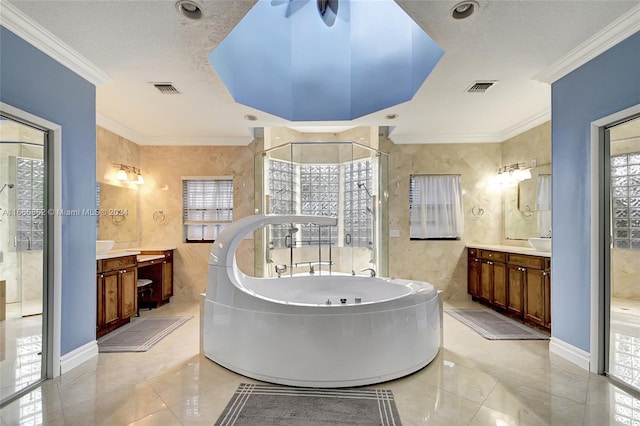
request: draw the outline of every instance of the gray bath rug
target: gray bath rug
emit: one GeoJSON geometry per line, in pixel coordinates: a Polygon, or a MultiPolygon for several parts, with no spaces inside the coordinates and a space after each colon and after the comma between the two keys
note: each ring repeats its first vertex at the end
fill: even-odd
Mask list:
{"type": "Polygon", "coordinates": [[[480,310],[446,310],[445,312],[469,327],[485,338],[491,340],[548,340],[549,336],[525,325],[498,313],[488,309],[480,310]]]}
{"type": "Polygon", "coordinates": [[[287,425],[312,426],[329,425],[402,425],[391,390],[353,388],[349,389],[322,389],[289,387],[274,385],[259,385],[242,383],[216,422],[215,426],[264,426],[287,425]]]}
{"type": "Polygon", "coordinates": [[[155,317],[135,318],[129,323],[117,329],[98,339],[99,352],[142,352],[147,351],[157,343],[176,329],[193,317],[189,316],[175,316],[173,317],[155,317]]]}

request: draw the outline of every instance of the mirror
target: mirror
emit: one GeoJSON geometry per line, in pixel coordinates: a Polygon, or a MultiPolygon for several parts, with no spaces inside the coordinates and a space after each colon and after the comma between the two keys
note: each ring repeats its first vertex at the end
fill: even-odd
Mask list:
{"type": "Polygon", "coordinates": [[[526,240],[532,237],[551,237],[551,164],[531,168],[532,178],[521,182],[517,186],[505,189],[503,193],[504,211],[504,231],[505,239],[514,240],[526,240]]]}
{"type": "Polygon", "coordinates": [[[98,219],[98,230],[97,234],[99,240],[113,240],[118,243],[123,242],[133,242],[138,240],[138,230],[137,226],[138,218],[138,193],[135,189],[100,183],[97,188],[99,204],[98,207],[99,212],[98,219]]]}

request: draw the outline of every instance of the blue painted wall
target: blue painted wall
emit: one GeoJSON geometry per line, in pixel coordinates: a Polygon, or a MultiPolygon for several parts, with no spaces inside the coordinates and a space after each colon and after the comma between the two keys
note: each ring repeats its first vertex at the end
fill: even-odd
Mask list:
{"type": "MultiPolygon", "coordinates": [[[[15,107],[60,125],[62,129],[62,209],[95,209],[96,129],[95,86],[24,41],[5,28],[0,26],[0,100],[15,107]]],[[[95,339],[96,296],[95,275],[95,217],[65,216],[62,220],[62,284],[61,355],[65,354],[95,339]]]]}
{"type": "Polygon", "coordinates": [[[586,351],[590,351],[590,238],[591,222],[590,125],[593,121],[640,103],[640,31],[556,82],[552,86],[552,146],[553,212],[552,317],[554,337],[586,351]]]}

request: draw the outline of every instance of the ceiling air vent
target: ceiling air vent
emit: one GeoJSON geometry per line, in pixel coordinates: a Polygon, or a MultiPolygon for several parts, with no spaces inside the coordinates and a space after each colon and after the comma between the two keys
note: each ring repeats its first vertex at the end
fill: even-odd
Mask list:
{"type": "Polygon", "coordinates": [[[467,90],[467,92],[472,93],[483,93],[487,91],[488,89],[494,85],[496,81],[475,81],[467,90]]]}
{"type": "Polygon", "coordinates": [[[170,83],[152,83],[155,88],[163,94],[180,94],[180,92],[170,83]]]}

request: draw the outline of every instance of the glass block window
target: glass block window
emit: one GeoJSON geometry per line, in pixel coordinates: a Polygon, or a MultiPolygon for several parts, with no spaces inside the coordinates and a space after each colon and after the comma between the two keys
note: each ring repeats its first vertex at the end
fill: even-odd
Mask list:
{"type": "Polygon", "coordinates": [[[373,244],[373,220],[374,216],[372,195],[373,191],[373,181],[372,164],[370,160],[364,160],[353,162],[344,166],[344,225],[345,245],[355,247],[371,248],[373,244]]]}
{"type": "Polygon", "coordinates": [[[183,213],[184,237],[186,242],[211,242],[215,240],[221,231],[233,221],[233,178],[215,178],[183,178],[183,213]]]}
{"type": "MultiPolygon", "coordinates": [[[[300,165],[300,180],[301,214],[312,215],[323,215],[327,216],[338,217],[340,169],[339,165],[325,164],[320,165],[300,165]]],[[[336,227],[324,226],[320,227],[309,224],[301,224],[301,244],[316,244],[319,242],[326,243],[337,244],[338,232],[336,227]]]]}
{"type": "Polygon", "coordinates": [[[629,249],[640,249],[640,153],[630,153],[611,157],[611,176],[613,243],[614,248],[629,249]]]}
{"type": "MultiPolygon", "coordinates": [[[[271,159],[268,164],[269,181],[269,213],[274,214],[296,214],[296,176],[296,165],[290,162],[281,161],[271,159]]],[[[271,225],[270,228],[272,248],[282,248],[286,247],[290,226],[283,223],[283,225],[271,225]]]]}
{"type": "Polygon", "coordinates": [[[17,157],[16,164],[17,207],[20,213],[17,217],[17,251],[36,250],[43,250],[44,240],[44,213],[45,209],[44,196],[44,179],[45,173],[43,160],[27,158],[17,157]]]}

